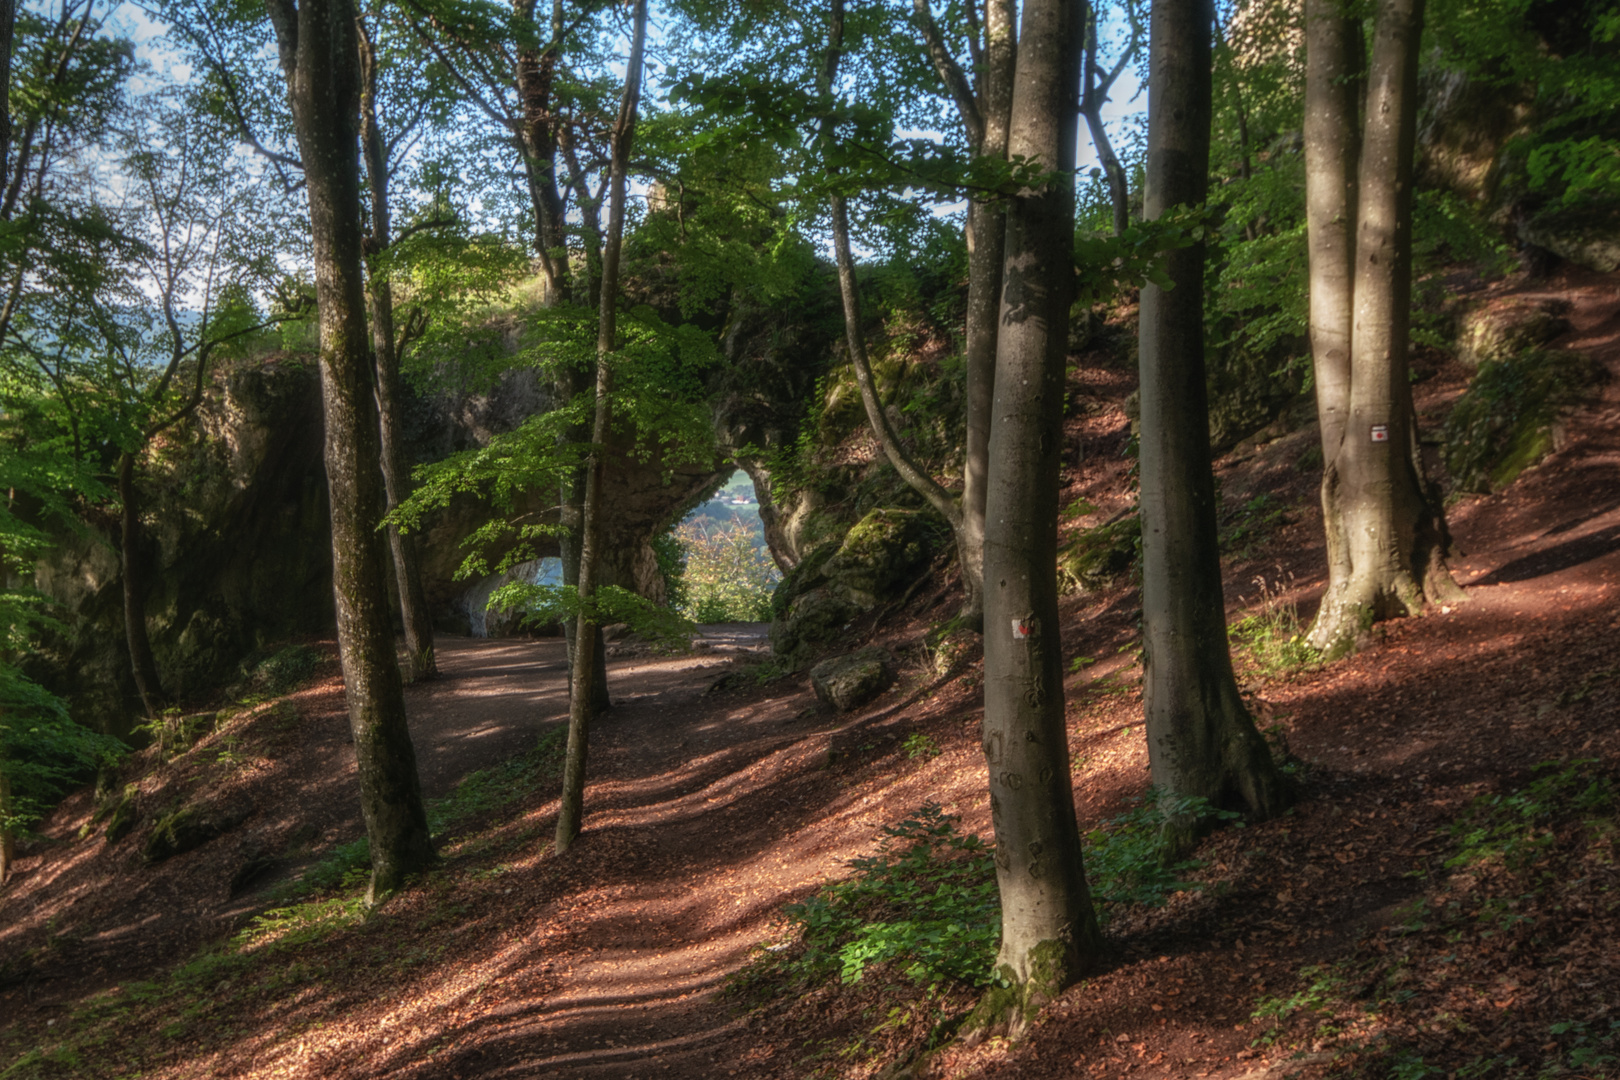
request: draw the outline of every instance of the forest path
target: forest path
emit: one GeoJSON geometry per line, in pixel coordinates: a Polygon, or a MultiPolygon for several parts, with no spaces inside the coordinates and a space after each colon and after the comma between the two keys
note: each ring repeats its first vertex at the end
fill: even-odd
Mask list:
{"type": "MultiPolygon", "coordinates": [[[[584,832],[566,857],[540,856],[514,870],[512,895],[527,894],[526,934],[521,952],[466,959],[480,971],[455,980],[501,987],[491,994],[452,993],[457,1022],[440,1027],[431,1061],[401,1047],[395,1067],[414,1077],[528,1076],[625,1078],[733,1075],[749,1056],[745,1022],[719,994],[727,977],[743,966],[783,904],[842,872],[843,859],[869,846],[882,820],[826,770],[830,748],[841,733],[884,719],[891,697],[864,718],[835,717],[817,708],[802,679],[756,688],[747,680],[719,695],[711,690],[733,667],[728,654],[763,650],[763,626],[733,624],[702,628],[697,652],[688,657],[617,660],[609,665],[613,708],[593,724],[584,832]]],[[[529,669],[520,695],[503,671],[537,648],[532,643],[441,643],[447,684],[412,690],[413,730],[426,717],[462,716],[455,738],[472,739],[495,727],[508,707],[566,702],[560,667],[529,669]],[[477,724],[468,724],[470,707],[490,710],[477,724]]],[[[453,746],[445,739],[423,756],[424,777],[457,767],[435,759],[453,746]]],[[[553,799],[530,816],[549,838],[557,805],[553,799]]]]}

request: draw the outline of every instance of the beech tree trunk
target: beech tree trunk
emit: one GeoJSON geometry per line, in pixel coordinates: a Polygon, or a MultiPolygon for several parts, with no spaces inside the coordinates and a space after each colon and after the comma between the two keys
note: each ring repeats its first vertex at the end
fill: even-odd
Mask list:
{"type": "MultiPolygon", "coordinates": [[[[1269,817],[1285,806],[1285,786],[1239,695],[1230,661],[1217,538],[1217,512],[1210,456],[1203,325],[1204,247],[1200,244],[1166,254],[1165,270],[1174,287],[1143,286],[1140,310],[1141,421],[1140,456],[1143,582],[1144,706],[1153,782],[1173,797],[1201,797],[1221,806],[1240,801],[1255,817],[1269,817]]],[[[1201,207],[1207,195],[1211,113],[1210,38],[1211,10],[1206,0],[1157,0],[1151,14],[1149,126],[1144,215],[1150,221],[1177,206],[1201,207]]],[[[1164,836],[1172,851],[1191,841],[1191,823],[1185,814],[1167,817],[1164,836]]]]}
{"type": "Polygon", "coordinates": [[[603,671],[600,626],[591,608],[600,553],[600,508],[605,469],[605,449],[611,434],[612,357],[616,349],[616,323],[619,269],[626,209],[626,176],[639,105],[646,31],[648,0],[637,0],[633,17],[632,41],[621,108],[613,131],[609,187],[609,222],[603,250],[597,350],[597,375],[591,451],[586,478],[578,591],[581,608],[576,630],[571,681],[570,714],[563,787],[554,844],[557,854],[566,853],[583,826],[583,802],[589,725],[595,711],[590,692],[599,671],[603,671]]]}
{"type": "Polygon", "coordinates": [[[1343,0],[1307,0],[1305,11],[1308,56],[1304,124],[1309,265],[1309,328],[1314,370],[1314,382],[1324,466],[1320,495],[1326,533],[1329,595],[1338,592],[1350,575],[1349,553],[1339,505],[1337,457],[1348,421],[1351,372],[1357,159],[1359,155],[1360,101],[1360,23],[1346,15],[1343,0]]]}
{"type": "MultiPolygon", "coordinates": [[[[404,463],[398,419],[403,395],[396,341],[391,285],[386,273],[374,265],[368,276],[368,292],[375,363],[376,399],[379,421],[380,448],[387,512],[392,513],[409,493],[409,471],[404,463]]],[[[392,524],[386,528],[399,599],[407,657],[407,676],[413,681],[437,676],[432,626],[413,537],[392,524]]],[[[389,171],[384,142],[376,117],[375,55],[362,27],[360,36],[363,85],[361,99],[361,145],[369,182],[373,254],[384,252],[391,244],[391,218],[388,193],[389,171]]]]}
{"type": "Polygon", "coordinates": [[[134,478],[134,454],[126,452],[120,455],[118,467],[118,490],[121,507],[121,526],[120,549],[124,622],[133,678],[147,718],[156,719],[166,703],[147,628],[146,599],[148,588],[141,551],[141,529],[139,497],[134,478]]]}
{"type": "MultiPolygon", "coordinates": [[[[849,241],[847,203],[842,195],[833,195],[830,206],[849,351],[869,421],[887,459],[907,484],[923,496],[952,527],[965,594],[957,617],[964,625],[980,631],[983,620],[983,543],[989,433],[1000,300],[1004,224],[999,207],[993,203],[969,202],[965,231],[969,260],[969,290],[966,319],[966,456],[961,497],[954,496],[907,455],[876,392],[861,327],[861,309],[849,241]]],[[[969,144],[978,155],[1005,157],[1016,53],[1015,6],[1007,0],[987,0],[983,52],[970,43],[979,59],[977,86],[950,52],[926,0],[912,0],[916,25],[941,81],[956,104],[969,144]]],[[[829,46],[819,80],[824,92],[832,92],[842,51],[843,2],[834,0],[829,21],[829,46]]]]}
{"type": "MultiPolygon", "coordinates": [[[[566,296],[571,283],[563,207],[556,176],[558,143],[556,118],[551,107],[558,51],[564,27],[560,0],[554,0],[551,13],[551,39],[545,49],[523,48],[517,54],[514,78],[522,108],[517,141],[523,160],[534,219],[535,247],[547,278],[547,301],[557,302],[566,296]]],[[[516,0],[515,11],[524,21],[533,21],[535,0],[516,0]]]]}
{"type": "MultiPolygon", "coordinates": [[[[957,542],[962,564],[965,596],[960,618],[973,629],[983,628],[983,556],[990,439],[1005,253],[1006,220],[999,204],[970,202],[966,221],[969,275],[965,333],[966,427],[964,482],[957,542]]],[[[979,106],[983,135],[976,152],[982,156],[1006,158],[1017,57],[1016,7],[1010,0],[986,0],[984,66],[979,106]]]]}
{"type": "MultiPolygon", "coordinates": [[[[1006,987],[990,990],[967,1022],[968,1031],[1021,1033],[1041,1006],[1074,980],[1096,957],[1101,939],[1085,879],[1073,797],[1064,713],[1056,572],[1057,511],[1068,316],[1072,295],[1073,177],[1065,172],[1045,188],[1021,191],[1008,205],[1003,299],[998,343],[985,534],[984,749],[987,764],[1002,918],[997,970],[1006,987]]],[[[1081,41],[1079,11],[1065,0],[1025,0],[1007,152],[1068,169],[1074,160],[1077,135],[1076,87],[1081,41]]]]}
{"type": "Polygon", "coordinates": [[[306,178],[320,324],[320,367],[325,423],[325,460],[331,504],[334,588],[339,642],[372,866],[368,903],[374,903],[434,859],[405,710],[385,587],[386,557],[379,529],[385,504],[362,263],[357,148],[360,91],[355,10],[351,0],[268,0],[306,178]]]}
{"type": "Polygon", "coordinates": [[[1418,53],[1423,21],[1423,0],[1382,0],[1376,17],[1357,188],[1349,390],[1345,422],[1336,447],[1323,458],[1332,463],[1331,498],[1344,548],[1342,574],[1325,595],[1308,640],[1331,659],[1353,650],[1374,621],[1418,612],[1424,602],[1459,600],[1463,595],[1445,564],[1450,540],[1437,492],[1423,475],[1408,375],[1413,152],[1415,144],[1418,53]]]}

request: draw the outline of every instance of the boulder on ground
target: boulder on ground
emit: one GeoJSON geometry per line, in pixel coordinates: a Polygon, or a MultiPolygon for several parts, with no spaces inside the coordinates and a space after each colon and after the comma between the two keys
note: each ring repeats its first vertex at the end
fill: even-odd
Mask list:
{"type": "Polygon", "coordinates": [[[143,853],[148,862],[154,863],[195,849],[235,828],[250,816],[251,809],[244,806],[218,808],[184,807],[160,818],[145,846],[143,853]]]}
{"type": "Polygon", "coordinates": [[[1519,238],[1526,243],[1543,249],[1571,263],[1603,273],[1610,273],[1620,267],[1620,201],[1594,201],[1579,205],[1557,206],[1541,212],[1518,226],[1519,238]]]}
{"type": "Polygon", "coordinates": [[[1567,305],[1556,301],[1519,299],[1504,303],[1474,308],[1461,315],[1456,342],[1458,360],[1467,367],[1477,369],[1487,363],[1503,361],[1527,350],[1543,346],[1569,331],[1571,324],[1562,316],[1567,305]]]}
{"type": "Polygon", "coordinates": [[[924,511],[889,509],[873,510],[848,532],[840,544],[829,543],[813,551],[780,583],[773,598],[772,648],[779,655],[790,655],[818,641],[829,640],[851,620],[900,595],[916,581],[932,559],[937,541],[937,522],[924,511]]]}
{"type": "Polygon", "coordinates": [[[841,712],[848,712],[871,700],[889,686],[894,676],[887,654],[883,649],[873,647],[823,661],[811,670],[811,684],[819,699],[841,712]]]}
{"type": "Polygon", "coordinates": [[[1559,444],[1561,414],[1590,395],[1590,388],[1605,377],[1604,369],[1582,353],[1561,350],[1531,349],[1505,359],[1486,363],[1454,407],[1444,426],[1446,464],[1458,489],[1485,494],[1508,486],[1525,469],[1538,463],[1559,444]]]}

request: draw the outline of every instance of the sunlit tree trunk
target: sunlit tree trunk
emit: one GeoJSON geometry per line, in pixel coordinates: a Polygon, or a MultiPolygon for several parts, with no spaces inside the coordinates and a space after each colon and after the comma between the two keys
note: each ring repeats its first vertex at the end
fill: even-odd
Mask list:
{"type": "Polygon", "coordinates": [[[1411,189],[1416,122],[1416,84],[1423,11],[1422,0],[1383,0],[1378,9],[1368,72],[1366,114],[1358,175],[1348,407],[1337,451],[1332,454],[1338,517],[1348,568],[1325,596],[1309,641],[1331,658],[1352,650],[1374,621],[1417,612],[1424,602],[1462,598],[1445,562],[1450,540],[1437,492],[1423,476],[1408,375],[1409,324],[1411,297],[1411,189]]]}
{"type": "Polygon", "coordinates": [[[134,475],[134,454],[127,452],[120,454],[117,475],[121,524],[120,547],[124,624],[133,678],[146,715],[150,719],[156,718],[166,704],[150,640],[147,624],[146,597],[148,586],[141,551],[141,527],[139,497],[134,475]]]}
{"type": "MultiPolygon", "coordinates": [[[[1143,583],[1144,705],[1153,782],[1172,797],[1202,797],[1220,805],[1240,802],[1257,816],[1269,816],[1284,807],[1284,785],[1238,693],[1229,655],[1217,537],[1217,517],[1209,445],[1203,322],[1204,249],[1201,243],[1166,254],[1164,269],[1173,287],[1143,286],[1140,311],[1141,420],[1140,455],[1143,583]]],[[[1207,193],[1211,111],[1210,40],[1211,10],[1206,0],[1157,0],[1151,14],[1149,123],[1144,216],[1153,221],[1174,207],[1202,207],[1207,193]]],[[[1166,839],[1173,850],[1189,843],[1192,821],[1183,813],[1166,820],[1166,839]]]]}
{"type": "Polygon", "coordinates": [[[368,902],[374,903],[434,859],[406,715],[386,593],[387,559],[379,530],[385,504],[363,275],[357,149],[360,87],[355,12],[352,0],[270,0],[267,7],[275,28],[306,180],[320,327],[320,366],[325,422],[325,459],[332,519],[333,573],[339,643],[372,864],[368,902]]]}
{"type": "Polygon", "coordinates": [[[1350,575],[1349,554],[1340,511],[1337,459],[1349,414],[1357,166],[1360,122],[1360,24],[1345,13],[1343,0],[1308,0],[1305,11],[1307,51],[1306,94],[1304,125],[1309,264],[1309,328],[1314,370],[1314,383],[1324,464],[1320,495],[1326,533],[1329,594],[1338,592],[1350,575]]]}
{"type": "Polygon", "coordinates": [[[587,469],[578,588],[581,610],[577,624],[571,680],[570,716],[563,785],[554,845],[557,854],[565,853],[583,826],[583,803],[589,726],[596,709],[590,692],[602,664],[600,626],[591,609],[601,545],[600,510],[607,446],[611,433],[612,358],[616,348],[616,320],[627,183],[626,176],[640,98],[648,0],[637,0],[633,17],[632,41],[621,108],[613,130],[609,188],[609,221],[603,251],[597,350],[597,376],[591,452],[587,469]]]}
{"type": "Polygon", "coordinates": [[[1096,959],[1100,937],[1085,878],[1071,782],[1064,712],[1056,573],[1057,511],[1068,316],[1072,296],[1073,174],[1077,134],[1076,84],[1081,40],[1078,9],[1062,0],[1026,0],[1023,11],[1008,152],[1056,165],[1062,172],[1045,187],[1024,191],[1009,201],[986,511],[983,745],[987,764],[1003,926],[996,966],[1005,987],[989,991],[967,1023],[969,1031],[1005,1031],[1017,1037],[1039,1009],[1096,959]]]}
{"type": "MultiPolygon", "coordinates": [[[[409,471],[405,465],[399,419],[403,395],[396,338],[391,285],[386,272],[373,265],[368,278],[382,469],[388,513],[392,513],[409,493],[409,471]]],[[[407,671],[412,680],[434,678],[437,674],[432,626],[413,537],[390,523],[387,532],[399,600],[407,657],[407,671]]],[[[373,255],[380,255],[392,244],[389,198],[389,167],[382,133],[377,122],[375,56],[363,25],[360,29],[362,80],[361,109],[361,146],[369,182],[373,255]]]]}

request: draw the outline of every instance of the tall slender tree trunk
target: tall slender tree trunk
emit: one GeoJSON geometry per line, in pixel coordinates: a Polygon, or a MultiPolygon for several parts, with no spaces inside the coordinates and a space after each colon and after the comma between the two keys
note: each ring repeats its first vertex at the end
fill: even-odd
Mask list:
{"type": "MultiPolygon", "coordinates": [[[[561,2],[554,0],[550,16],[551,41],[546,49],[525,48],[518,51],[514,78],[522,108],[518,141],[524,163],[535,227],[535,248],[547,279],[547,299],[551,304],[563,301],[571,284],[563,207],[556,176],[557,130],[552,104],[557,55],[564,27],[561,2]]],[[[533,22],[536,0],[516,0],[513,11],[524,21],[533,22]]]]}
{"type": "MultiPolygon", "coordinates": [[[[1217,538],[1217,513],[1210,457],[1203,324],[1203,245],[1168,252],[1164,268],[1174,287],[1143,287],[1140,312],[1141,419],[1140,452],[1146,729],[1154,784],[1175,797],[1201,797],[1223,806],[1239,801],[1258,817],[1270,816],[1284,807],[1286,790],[1238,692],[1230,661],[1217,538]]],[[[1210,27],[1212,13],[1207,0],[1157,0],[1151,14],[1149,129],[1144,216],[1152,221],[1176,206],[1199,207],[1206,201],[1211,118],[1210,27]]],[[[1191,823],[1184,814],[1166,820],[1165,837],[1173,851],[1191,841],[1191,823]]]]}
{"type": "Polygon", "coordinates": [[[135,482],[134,454],[126,452],[119,456],[117,483],[121,509],[120,553],[125,631],[133,678],[147,718],[152,720],[159,715],[166,703],[148,632],[146,606],[148,587],[142,554],[139,494],[135,482]]]}
{"type": "MultiPolygon", "coordinates": [[[[966,451],[960,525],[956,537],[962,564],[965,595],[961,616],[965,623],[982,629],[984,598],[983,556],[989,456],[1005,247],[1006,221],[999,203],[970,203],[966,222],[969,274],[965,335],[966,399],[966,451]]],[[[984,66],[979,106],[983,135],[978,151],[981,156],[1006,158],[1017,60],[1016,5],[1010,0],[986,0],[984,66]]]]}
{"type": "Polygon", "coordinates": [[[1424,602],[1462,599],[1446,563],[1450,537],[1436,491],[1423,475],[1408,376],[1409,325],[1411,294],[1411,186],[1416,123],[1416,81],[1423,16],[1423,0],[1381,0],[1375,22],[1357,189],[1349,390],[1345,423],[1335,452],[1323,456],[1333,464],[1334,495],[1348,568],[1325,596],[1308,638],[1331,659],[1351,651],[1374,621],[1418,612],[1424,602]]]}
{"type": "Polygon", "coordinates": [[[1350,574],[1349,550],[1341,515],[1337,458],[1348,422],[1351,375],[1357,160],[1359,156],[1360,104],[1360,22],[1347,16],[1343,0],[1308,0],[1305,8],[1307,55],[1304,129],[1309,265],[1309,328],[1314,370],[1314,382],[1324,466],[1320,493],[1326,536],[1328,576],[1327,594],[1339,593],[1350,574]]]}
{"type": "MultiPolygon", "coordinates": [[[[906,483],[922,496],[952,527],[965,593],[958,619],[975,630],[982,628],[984,506],[988,469],[988,440],[993,389],[1004,227],[998,205],[970,202],[965,226],[970,270],[965,349],[967,413],[963,492],[958,499],[911,458],[890,421],[876,389],[865,344],[859,293],[850,243],[847,201],[841,193],[830,197],[835,256],[845,317],[846,340],[867,417],[884,455],[906,483]]],[[[955,100],[971,147],[980,155],[1005,156],[1016,49],[1012,5],[1005,0],[991,0],[986,9],[986,39],[977,95],[971,79],[949,52],[926,0],[913,0],[916,23],[942,82],[955,100]]],[[[829,44],[818,81],[823,93],[832,94],[842,53],[843,0],[833,0],[829,21],[829,44]]],[[[820,138],[831,139],[831,131],[824,121],[820,138]]]]}
{"type": "Polygon", "coordinates": [[[648,0],[637,0],[633,17],[632,41],[621,108],[613,131],[609,189],[609,225],[603,253],[597,348],[597,376],[591,452],[586,480],[578,590],[581,609],[577,625],[571,681],[570,716],[563,785],[554,845],[558,855],[566,852],[583,827],[583,804],[589,725],[595,711],[590,692],[597,670],[602,669],[600,626],[592,610],[600,551],[600,507],[605,471],[606,446],[611,435],[612,358],[616,348],[616,323],[619,268],[625,218],[626,177],[639,104],[646,30],[648,0]]]}
{"type": "MultiPolygon", "coordinates": [[[[391,285],[387,273],[374,264],[368,276],[368,292],[375,363],[375,379],[382,469],[387,511],[391,514],[409,493],[409,472],[405,464],[399,418],[403,397],[396,340],[391,285]]],[[[387,528],[406,648],[408,677],[413,681],[437,676],[432,625],[413,537],[391,523],[387,528]]],[[[361,25],[361,146],[368,177],[374,255],[380,255],[392,244],[389,196],[389,169],[384,140],[377,121],[375,55],[364,29],[361,25]]]]}
{"type": "Polygon", "coordinates": [[[1130,208],[1128,178],[1112,147],[1101,114],[1100,102],[1085,109],[1084,114],[1110,193],[1113,233],[1117,236],[1122,235],[1129,226],[1130,208]]]}
{"type": "Polygon", "coordinates": [[[362,260],[357,149],[360,91],[355,11],[352,0],[303,0],[295,8],[290,0],[269,0],[306,179],[320,324],[320,366],[325,422],[325,460],[332,516],[333,573],[339,643],[372,865],[368,903],[373,903],[434,860],[395,652],[385,584],[387,558],[378,528],[385,506],[376,405],[372,383],[374,364],[368,333],[362,260]]]}
{"type": "Polygon", "coordinates": [[[1006,986],[989,992],[968,1022],[969,1031],[1021,1032],[1037,1011],[1095,960],[1101,940],[1084,875],[1079,829],[1075,815],[1064,713],[1056,571],[1057,512],[1068,315],[1072,297],[1073,165],[1077,135],[1076,87],[1081,43],[1079,11],[1065,0],[1026,0],[1023,11],[1008,151],[1066,170],[1046,187],[1021,192],[1008,203],[1003,302],[997,356],[985,537],[984,748],[987,765],[1003,926],[996,968],[1006,986]]]}
{"type": "Polygon", "coordinates": [[[8,822],[13,810],[13,803],[10,783],[4,770],[4,759],[0,756],[0,885],[8,879],[16,858],[15,835],[8,822]]]}

